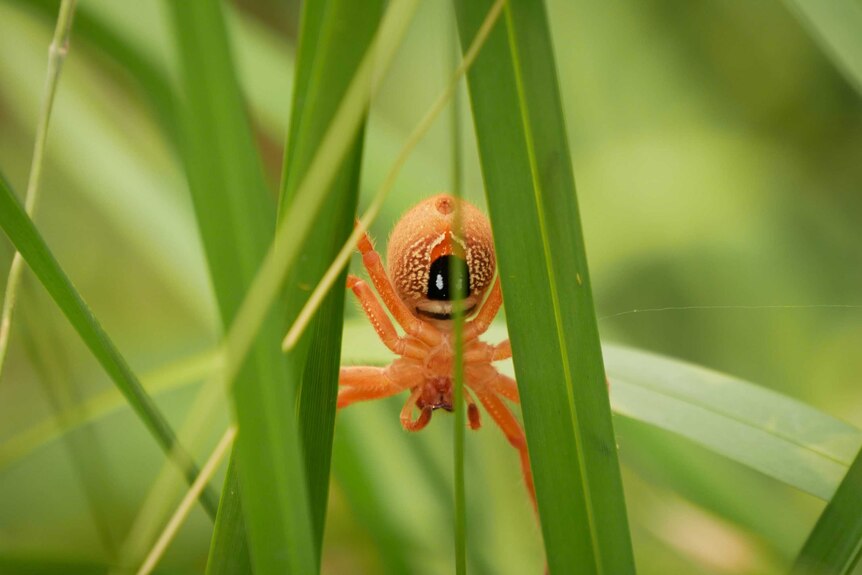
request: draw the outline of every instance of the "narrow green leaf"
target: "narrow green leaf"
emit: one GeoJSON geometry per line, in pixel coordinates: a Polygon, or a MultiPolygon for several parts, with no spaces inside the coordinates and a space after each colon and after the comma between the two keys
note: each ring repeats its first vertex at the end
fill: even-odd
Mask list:
{"type": "MultiPolygon", "coordinates": [[[[275,229],[275,209],[267,191],[234,70],[221,3],[199,0],[170,3],[182,70],[182,85],[186,98],[180,110],[186,170],[223,325],[228,326],[234,321],[243,298],[265,255],[275,229]]],[[[266,318],[256,335],[247,360],[243,361],[232,392],[239,431],[235,453],[238,463],[231,463],[223,492],[227,499],[241,494],[243,512],[221,513],[213,545],[244,549],[243,543],[227,540],[225,535],[242,536],[241,519],[247,519],[250,551],[255,570],[264,573],[314,573],[316,569],[308,512],[302,456],[292,407],[294,390],[279,348],[281,321],[277,313],[266,318]]],[[[226,564],[210,563],[209,573],[222,572],[226,564]]],[[[249,570],[240,560],[230,566],[232,570],[249,570]]],[[[211,556],[218,557],[227,549],[212,549],[211,556]]],[[[236,500],[225,503],[236,508],[236,500]]]]}
{"type": "Polygon", "coordinates": [[[213,534],[207,564],[207,573],[234,574],[240,574],[251,573],[251,566],[245,527],[239,483],[239,478],[236,459],[232,457],[229,463],[213,534]]]}
{"type": "MultiPolygon", "coordinates": [[[[281,191],[281,218],[285,215],[325,135],[376,32],[383,9],[383,1],[375,0],[361,3],[350,0],[311,0],[303,4],[291,119],[285,151],[281,191]]],[[[336,289],[331,292],[298,345],[287,354],[293,381],[301,381],[298,399],[299,431],[304,452],[315,547],[319,558],[322,544],[327,503],[338,378],[345,289],[336,289]]],[[[328,192],[332,208],[326,216],[318,219],[304,241],[302,265],[293,267],[285,282],[286,319],[288,324],[294,321],[308,295],[308,286],[316,285],[352,231],[359,189],[359,177],[363,146],[364,128],[360,128],[328,192]]],[[[344,286],[346,271],[338,281],[344,286]]]]}
{"type": "Polygon", "coordinates": [[[792,572],[795,575],[846,575],[852,573],[862,554],[862,452],[860,450],[833,497],[827,505],[805,543],[798,556],[792,572]]]}
{"type": "Polygon", "coordinates": [[[862,4],[856,0],[784,0],[808,30],[837,68],[854,87],[858,93],[862,96],[862,4]]]}
{"type": "MultiPolygon", "coordinates": [[[[159,444],[167,452],[182,471],[190,485],[199,472],[192,458],[177,441],[174,431],[143,388],[125,360],[96,319],[61,268],[41,236],[13,194],[4,177],[0,173],[0,225],[35,274],[93,354],[123,394],[159,444]]],[[[215,517],[217,506],[217,497],[208,488],[202,495],[202,504],[215,517]]]]}
{"type": "Polygon", "coordinates": [[[823,499],[830,498],[862,442],[862,433],[851,426],[826,415],[800,402],[735,378],[677,360],[618,346],[604,345],[605,357],[616,412],[682,435],[721,454],[823,499]]]}
{"type": "MultiPolygon", "coordinates": [[[[549,568],[552,573],[634,573],[634,564],[598,333],[551,42],[543,3],[529,0],[510,0],[505,7],[505,20],[496,27],[467,77],[482,169],[492,220],[524,417],[549,568]]],[[[486,1],[456,1],[462,43],[469,41],[492,2],[486,1]]]]}

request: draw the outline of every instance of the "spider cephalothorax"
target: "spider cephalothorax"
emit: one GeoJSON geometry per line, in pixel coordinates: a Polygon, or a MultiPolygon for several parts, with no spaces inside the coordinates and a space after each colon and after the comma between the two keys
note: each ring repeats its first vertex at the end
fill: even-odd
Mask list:
{"type": "Polygon", "coordinates": [[[494,280],[496,265],[490,223],[478,209],[465,201],[460,204],[460,227],[455,231],[456,199],[448,195],[438,195],[423,201],[407,212],[394,228],[389,241],[388,259],[389,275],[368,237],[363,235],[358,244],[365,267],[383,302],[406,333],[400,337],[369,286],[356,276],[349,276],[347,284],[354,292],[378,335],[386,346],[399,356],[386,368],[357,366],[340,368],[338,408],[360,401],[387,397],[403,391],[411,392],[401,413],[402,426],[409,431],[418,431],[427,425],[434,410],[453,410],[453,297],[466,293],[462,308],[470,319],[464,325],[464,398],[471,430],[480,428],[480,416],[474,395],[520,454],[523,476],[535,507],[535,496],[525,438],[521,426],[501,398],[519,403],[516,381],[496,371],[491,363],[511,357],[511,347],[508,340],[496,345],[485,344],[478,339],[488,328],[502,305],[502,295],[499,278],[494,280]],[[456,277],[465,278],[466,286],[451,285],[456,277]],[[449,274],[456,265],[463,267],[460,274],[449,274]],[[414,420],[414,409],[420,414],[414,420]]]}

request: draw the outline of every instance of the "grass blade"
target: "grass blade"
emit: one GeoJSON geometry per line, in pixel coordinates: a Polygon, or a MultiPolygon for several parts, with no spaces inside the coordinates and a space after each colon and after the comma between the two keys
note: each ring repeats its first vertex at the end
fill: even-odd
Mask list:
{"type": "MultiPolygon", "coordinates": [[[[484,50],[467,76],[484,178],[493,225],[517,374],[549,568],[552,573],[634,573],[634,565],[601,352],[557,80],[553,52],[543,2],[510,0],[505,7],[506,23],[493,31],[484,50]]],[[[471,38],[490,2],[462,2],[456,2],[461,41],[471,38]]]]}
{"type": "Polygon", "coordinates": [[[689,363],[619,346],[604,345],[607,370],[612,382],[611,390],[616,412],[669,430],[772,477],[825,500],[830,499],[856,452],[862,445],[862,432],[800,402],[763,388],[689,363]]]}
{"type": "Polygon", "coordinates": [[[243,574],[251,572],[249,551],[242,508],[241,495],[239,489],[237,463],[236,459],[231,458],[229,464],[210,547],[207,563],[207,573],[243,574]]]}
{"type": "MultiPolygon", "coordinates": [[[[14,196],[4,177],[0,174],[0,225],[84,342],[144,423],[152,435],[183,473],[190,484],[194,482],[198,471],[191,457],[178,442],[172,428],[143,388],[125,360],[75,289],[25,212],[14,196]]],[[[205,509],[215,517],[217,507],[217,497],[207,489],[201,499],[205,509]]]]}
{"type": "Polygon", "coordinates": [[[852,573],[862,554],[862,451],[860,451],[834,495],[827,505],[805,543],[798,556],[792,572],[795,575],[844,575],[852,573]]]}
{"type": "Polygon", "coordinates": [[[792,11],[796,13],[802,23],[810,32],[812,36],[839,70],[860,95],[862,95],[862,5],[856,0],[785,0],[792,11]]]}
{"type": "MultiPolygon", "coordinates": [[[[325,135],[376,32],[383,9],[381,0],[359,3],[348,0],[316,0],[303,3],[291,121],[286,145],[280,198],[281,216],[285,215],[325,135]]],[[[299,345],[287,354],[293,381],[301,381],[297,407],[309,492],[309,500],[316,553],[320,557],[329,487],[330,468],[339,368],[345,289],[330,293],[299,345]]],[[[285,282],[286,319],[288,323],[294,320],[307,296],[307,286],[316,284],[352,230],[359,190],[364,131],[361,126],[328,192],[332,209],[327,217],[318,218],[303,243],[303,265],[293,267],[285,282]]],[[[338,281],[344,284],[346,271],[338,281]]]]}
{"type": "MultiPolygon", "coordinates": [[[[268,194],[235,73],[220,1],[171,2],[175,35],[179,45],[185,101],[182,106],[183,150],[186,170],[223,325],[227,327],[235,320],[242,300],[263,259],[275,230],[275,208],[268,194]]],[[[278,346],[280,319],[272,313],[252,339],[248,360],[240,362],[233,394],[237,423],[241,431],[236,444],[237,465],[231,465],[223,492],[229,499],[241,494],[243,513],[220,514],[220,520],[238,522],[246,518],[252,562],[259,572],[315,573],[303,464],[292,405],[295,393],[278,346]]],[[[241,543],[223,540],[224,534],[240,535],[243,531],[239,526],[217,525],[214,544],[243,548],[241,543]]],[[[212,564],[211,572],[223,569],[223,564],[212,564]]]]}
{"type": "MultiPolygon", "coordinates": [[[[453,366],[453,402],[455,407],[454,428],[453,462],[454,472],[454,521],[453,530],[455,542],[455,570],[457,575],[467,575],[467,530],[465,480],[464,464],[466,419],[464,397],[464,341],[463,337],[464,321],[462,300],[466,297],[466,293],[456,294],[453,308],[454,316],[454,327],[453,332],[455,360],[453,366]]],[[[451,165],[451,194],[457,199],[453,222],[453,228],[458,237],[464,237],[462,223],[460,201],[463,197],[463,169],[461,135],[461,100],[457,82],[453,91],[450,107],[450,137],[452,150],[451,165]]],[[[453,22],[448,26],[451,67],[453,71],[457,70],[460,56],[460,48],[453,14],[453,22]]],[[[449,272],[455,286],[466,286],[461,269],[453,258],[449,272]]],[[[456,254],[463,258],[462,251],[456,254]]],[[[456,244],[458,250],[461,245],[456,244]]]]}

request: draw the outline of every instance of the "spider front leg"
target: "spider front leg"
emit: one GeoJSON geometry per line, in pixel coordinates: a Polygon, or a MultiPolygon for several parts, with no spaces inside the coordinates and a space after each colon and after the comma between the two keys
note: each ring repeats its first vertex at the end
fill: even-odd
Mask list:
{"type": "Polygon", "coordinates": [[[426,348],[421,342],[411,338],[402,338],[398,334],[373,293],[367,283],[355,276],[348,274],[347,287],[353,291],[372,325],[383,343],[392,351],[398,355],[423,360],[427,353],[426,348]]]}
{"type": "Polygon", "coordinates": [[[362,255],[364,265],[375,287],[392,315],[408,334],[413,336],[429,346],[437,346],[442,340],[442,336],[439,331],[429,324],[422,321],[413,315],[402,300],[398,297],[392,284],[384,269],[381,258],[374,248],[367,234],[363,234],[358,243],[358,248],[362,255]]]}
{"type": "Polygon", "coordinates": [[[475,316],[471,321],[467,322],[464,328],[464,341],[470,341],[476,339],[487,330],[498,313],[503,302],[500,278],[497,277],[490,293],[475,316]]]}

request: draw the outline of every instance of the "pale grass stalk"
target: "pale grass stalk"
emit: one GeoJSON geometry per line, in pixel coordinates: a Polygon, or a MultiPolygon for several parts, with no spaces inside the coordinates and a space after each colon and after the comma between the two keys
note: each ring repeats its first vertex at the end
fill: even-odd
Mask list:
{"type": "Polygon", "coordinates": [[[287,352],[295,346],[311,319],[347,264],[361,236],[366,233],[370,225],[377,216],[389,192],[394,185],[403,166],[416,146],[426,134],[438,116],[445,108],[457,87],[460,80],[472,64],[497,20],[505,4],[505,0],[497,0],[489,11],[461,63],[452,76],[443,92],[432,105],[409,136],[383,182],[376,192],[368,208],[358,221],[352,233],[326,272],[288,331],[282,343],[282,349],[287,352]]]}
{"type": "MultiPolygon", "coordinates": [[[[72,25],[77,0],[62,0],[52,41],[50,45],[46,79],[35,138],[33,157],[31,163],[25,198],[25,211],[33,219],[37,204],[42,172],[47,134],[57,88],[64,61],[68,53],[72,25]]],[[[7,280],[3,305],[0,315],[0,378],[2,375],[10,339],[12,321],[22,274],[24,261],[17,249],[14,253],[7,280]]]]}
{"type": "Polygon", "coordinates": [[[197,477],[147,556],[144,562],[138,571],[136,575],[148,575],[153,570],[189,514],[199,496],[217,470],[232,444],[237,434],[236,426],[230,426],[222,437],[197,477]]]}

